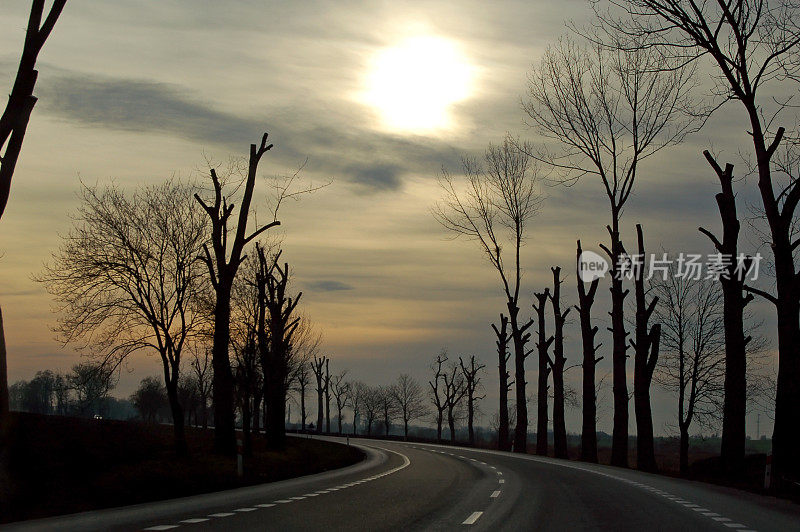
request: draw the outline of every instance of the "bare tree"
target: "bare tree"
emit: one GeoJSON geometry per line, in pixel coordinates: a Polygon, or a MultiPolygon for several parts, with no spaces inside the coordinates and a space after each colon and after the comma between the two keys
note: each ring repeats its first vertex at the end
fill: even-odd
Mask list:
{"type": "Polygon", "coordinates": [[[368,388],[363,382],[357,381],[351,384],[351,406],[353,413],[353,431],[352,429],[353,436],[357,436],[359,422],[364,409],[364,404],[368,388]]]}
{"type": "Polygon", "coordinates": [[[382,399],[380,390],[375,387],[365,386],[363,389],[363,394],[361,400],[361,405],[363,409],[364,419],[364,424],[367,436],[372,436],[372,429],[381,412],[382,404],[382,399]]]}
{"type": "Polygon", "coordinates": [[[81,190],[81,204],[74,218],[74,225],[42,274],[37,278],[56,299],[60,316],[56,330],[63,343],[74,343],[83,348],[91,348],[115,368],[132,353],[141,349],[153,349],[159,352],[174,425],[176,450],[180,455],[187,452],[183,423],[183,411],[178,399],[178,387],[182,349],[199,331],[205,316],[198,306],[198,297],[203,287],[203,271],[197,259],[204,242],[207,225],[203,214],[191,200],[194,187],[171,180],[160,185],[141,187],[129,196],[115,186],[100,189],[83,186],[81,190]]]}
{"type": "Polygon", "coordinates": [[[307,416],[305,400],[306,396],[306,389],[310,383],[310,363],[305,360],[300,360],[296,366],[294,374],[294,378],[297,383],[300,400],[301,414],[301,430],[306,431],[306,422],[307,416]]]}
{"type": "Polygon", "coordinates": [[[211,395],[212,381],[210,367],[210,354],[208,349],[204,346],[196,346],[192,353],[193,357],[190,363],[195,382],[198,388],[197,390],[201,411],[201,422],[204,429],[208,428],[208,402],[211,395]],[[201,350],[203,354],[200,354],[201,350]]]}
{"type": "Polygon", "coordinates": [[[561,305],[560,287],[563,282],[560,278],[561,267],[551,268],[554,286],[550,298],[553,309],[555,326],[554,331],[553,355],[551,368],[553,377],[553,422],[554,444],[554,455],[558,458],[568,458],[567,438],[565,420],[565,395],[564,374],[566,359],[564,352],[564,326],[567,314],[571,311],[571,306],[562,312],[561,305]]]}
{"type": "Polygon", "coordinates": [[[533,304],[538,320],[538,338],[536,344],[538,351],[538,375],[537,398],[537,435],[536,454],[544,456],[548,455],[548,379],[552,364],[548,352],[550,346],[554,340],[553,336],[547,337],[546,330],[546,304],[549,297],[549,288],[543,292],[534,294],[537,304],[533,304]]]}
{"type": "Polygon", "coordinates": [[[464,170],[468,181],[466,190],[462,192],[451,175],[444,171],[440,181],[445,196],[433,211],[436,219],[453,234],[477,241],[486,257],[499,274],[506,300],[515,358],[516,412],[515,451],[525,453],[527,446],[528,416],[527,412],[525,370],[526,344],[531,335],[526,332],[534,321],[521,322],[519,301],[522,275],[520,251],[526,239],[526,227],[541,205],[536,172],[531,160],[518,150],[511,139],[506,138],[501,145],[490,145],[484,155],[485,168],[475,160],[464,158],[464,170]],[[510,245],[512,259],[501,253],[505,244],[510,245]]]}
{"type": "Polygon", "coordinates": [[[323,404],[325,388],[324,386],[325,376],[325,369],[327,361],[327,357],[323,356],[320,357],[314,356],[311,368],[314,374],[316,380],[317,402],[317,432],[322,433],[323,429],[324,413],[323,404]]]}
{"type": "Polygon", "coordinates": [[[581,453],[581,460],[597,463],[597,402],[596,365],[604,357],[595,357],[596,353],[601,344],[595,345],[595,337],[598,331],[598,326],[592,326],[591,317],[591,309],[599,282],[599,278],[594,279],[590,282],[588,292],[581,276],[581,258],[582,252],[580,240],[577,240],[577,281],[579,304],[575,307],[579,314],[581,330],[583,360],[582,358],[583,379],[581,453]]]}
{"type": "Polygon", "coordinates": [[[392,386],[382,386],[377,389],[380,414],[381,414],[385,432],[385,436],[389,436],[391,431],[392,423],[399,413],[398,405],[393,391],[392,386]]]}
{"type": "Polygon", "coordinates": [[[433,377],[428,383],[431,389],[431,400],[434,406],[436,419],[437,431],[437,442],[442,442],[442,429],[444,418],[444,414],[447,408],[447,395],[444,383],[444,376],[445,372],[444,365],[448,359],[446,350],[442,349],[431,366],[431,369],[434,373],[433,377]]]}
{"type": "Polygon", "coordinates": [[[337,410],[337,419],[338,429],[337,434],[342,435],[343,410],[352,404],[352,383],[345,380],[348,372],[345,370],[332,376],[330,382],[333,395],[337,410]]]}
{"type": "Polygon", "coordinates": [[[721,414],[720,407],[723,400],[725,363],[724,315],[722,295],[719,289],[713,282],[689,279],[670,275],[665,279],[657,276],[650,280],[652,289],[659,297],[661,303],[656,307],[655,316],[662,325],[662,362],[657,367],[655,378],[659,384],[678,395],[677,413],[680,436],[680,473],[685,476],[688,472],[689,430],[694,420],[706,426],[717,420],[721,414]]]}
{"type": "Polygon", "coordinates": [[[459,356],[459,365],[464,379],[467,403],[468,436],[470,445],[475,445],[474,422],[477,406],[477,402],[485,398],[485,394],[478,396],[478,391],[482,389],[480,373],[486,366],[477,361],[475,355],[470,355],[469,364],[465,365],[463,358],[459,356]]]}
{"type": "Polygon", "coordinates": [[[206,212],[211,222],[211,248],[205,244],[202,257],[208,268],[211,283],[216,297],[213,314],[214,320],[214,332],[212,354],[212,363],[214,371],[213,399],[215,424],[215,450],[219,453],[233,455],[236,450],[234,399],[234,383],[229,354],[231,305],[231,291],[240,265],[244,259],[244,247],[266,230],[281,223],[276,219],[247,235],[247,225],[259,162],[263,155],[273,147],[267,143],[268,134],[264,133],[259,146],[251,143],[247,173],[236,226],[230,251],[228,251],[229,223],[234,207],[223,194],[223,187],[214,168],[210,172],[214,193],[213,204],[208,204],[196,193],[195,198],[206,212]]]}
{"type": "Polygon", "coordinates": [[[534,159],[558,171],[560,182],[570,184],[587,175],[595,176],[601,181],[611,207],[610,248],[603,246],[610,259],[612,307],[614,421],[611,463],[620,466],[627,466],[628,432],[627,343],[624,316],[625,292],[620,274],[620,257],[623,251],[620,229],[621,214],[633,190],[638,170],[645,159],[664,148],[681,141],[695,123],[685,111],[692,106],[689,96],[692,86],[693,65],[671,60],[647,48],[610,50],[602,46],[586,48],[564,38],[559,44],[547,50],[539,66],[529,75],[529,99],[522,108],[540,134],[557,148],[546,146],[539,150],[528,152],[534,159]]]}
{"type": "MultiPolygon", "coordinates": [[[[37,100],[33,93],[38,74],[35,68],[38,55],[51,32],[66,3],[66,0],[54,0],[46,16],[44,16],[46,0],[33,0],[26,30],[24,45],[15,80],[5,109],[0,119],[0,150],[5,149],[0,160],[0,219],[3,214],[9,198],[11,183],[31,114],[37,100]]],[[[0,437],[4,434],[7,423],[9,404],[7,372],[7,356],[3,325],[2,311],[0,308],[0,437]]]]}
{"type": "MultiPolygon", "coordinates": [[[[800,183],[795,176],[789,176],[785,186],[780,185],[772,160],[784,136],[785,128],[779,126],[773,135],[770,126],[779,120],[781,111],[789,105],[789,99],[775,98],[774,84],[787,80],[797,81],[800,76],[800,28],[797,4],[764,0],[733,0],[729,2],[688,3],[678,0],[634,0],[620,5],[628,16],[621,18],[600,14],[603,25],[612,35],[640,39],[647,48],[687,63],[703,57],[713,66],[713,92],[719,106],[728,100],[740,101],[747,115],[747,132],[752,141],[763,211],[768,224],[775,274],[776,295],[752,288],[752,292],[763,296],[776,306],[779,361],[773,446],[773,486],[779,490],[800,480],[800,456],[794,449],[800,437],[800,364],[800,280],[794,255],[800,242],[792,232],[793,222],[800,197],[800,183]]],[[[740,405],[728,404],[728,410],[738,418],[722,425],[726,463],[740,463],[743,453],[741,426],[742,413],[740,405]]],[[[732,382],[741,387],[741,378],[732,382]]]]}
{"type": "Polygon", "coordinates": [[[96,361],[89,361],[74,365],[71,372],[67,377],[70,389],[75,392],[75,406],[77,414],[81,416],[90,417],[103,414],[103,405],[113,389],[117,386],[119,379],[119,372],[112,365],[96,361]]]}
{"type": "Polygon", "coordinates": [[[497,338],[496,342],[498,357],[499,385],[499,408],[497,424],[498,436],[498,449],[502,451],[509,451],[511,448],[511,443],[509,437],[509,428],[508,393],[514,381],[509,382],[510,375],[507,369],[507,364],[511,355],[508,350],[508,344],[510,339],[508,333],[508,318],[501,313],[500,318],[500,325],[499,329],[495,324],[491,324],[497,338]]]}
{"type": "Polygon", "coordinates": [[[634,273],[636,313],[635,318],[635,337],[630,343],[634,351],[634,402],[637,427],[637,466],[639,470],[653,471],[657,469],[655,457],[652,415],[650,399],[650,389],[654,371],[658,360],[661,326],[658,322],[650,327],[649,323],[658,301],[658,297],[653,297],[649,303],[646,301],[644,271],[645,249],[641,224],[637,224],[638,256],[641,260],[634,273]]]}
{"type": "Polygon", "coordinates": [[[409,424],[413,421],[421,418],[427,415],[429,411],[426,404],[423,389],[409,374],[401,374],[391,390],[394,400],[398,407],[400,417],[402,418],[404,431],[404,439],[408,439],[409,424]]]}

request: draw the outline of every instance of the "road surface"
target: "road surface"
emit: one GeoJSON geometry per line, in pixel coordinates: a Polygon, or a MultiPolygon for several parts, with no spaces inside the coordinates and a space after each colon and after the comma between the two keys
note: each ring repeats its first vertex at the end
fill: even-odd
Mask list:
{"type": "Polygon", "coordinates": [[[336,471],[274,483],[211,494],[13,524],[2,530],[168,530],[181,531],[278,530],[589,530],[739,530],[779,531],[800,530],[800,505],[725,488],[610,467],[529,456],[435,445],[365,440],[352,441],[368,454],[364,462],[336,471]]]}

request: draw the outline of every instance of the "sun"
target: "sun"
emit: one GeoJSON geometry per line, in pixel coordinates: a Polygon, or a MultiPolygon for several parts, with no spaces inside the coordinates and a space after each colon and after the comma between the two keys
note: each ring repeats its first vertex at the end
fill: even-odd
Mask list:
{"type": "Polygon", "coordinates": [[[447,39],[434,36],[416,36],[405,40],[394,46],[382,50],[374,56],[367,78],[366,89],[362,99],[377,109],[381,116],[384,127],[396,131],[406,131],[424,134],[448,128],[452,123],[450,112],[452,105],[467,98],[471,92],[472,67],[454,43],[447,39]]]}

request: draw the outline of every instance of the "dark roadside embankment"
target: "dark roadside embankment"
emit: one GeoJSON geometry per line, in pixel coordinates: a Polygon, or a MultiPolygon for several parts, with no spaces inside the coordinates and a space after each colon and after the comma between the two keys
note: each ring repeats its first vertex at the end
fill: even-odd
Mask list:
{"type": "Polygon", "coordinates": [[[253,456],[245,459],[245,474],[241,479],[237,475],[236,458],[213,454],[213,431],[187,427],[187,437],[190,453],[186,458],[176,458],[173,448],[172,426],[108,420],[98,420],[12,413],[9,442],[4,452],[5,471],[0,471],[0,523],[139,503],[185,496],[280,480],[345,467],[363,459],[363,453],[356,448],[314,439],[290,438],[284,451],[268,450],[262,438],[253,437],[253,456]]]}

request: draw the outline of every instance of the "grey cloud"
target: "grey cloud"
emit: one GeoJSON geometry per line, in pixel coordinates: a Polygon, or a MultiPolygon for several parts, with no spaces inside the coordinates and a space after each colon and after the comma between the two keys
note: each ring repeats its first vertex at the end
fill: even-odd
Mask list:
{"type": "Polygon", "coordinates": [[[376,164],[374,165],[356,165],[352,166],[348,169],[353,181],[360,185],[366,185],[378,189],[394,189],[399,188],[402,169],[398,166],[390,164],[376,164]]]}
{"type": "Polygon", "coordinates": [[[346,291],[355,289],[353,286],[343,282],[332,280],[320,280],[322,281],[317,281],[310,284],[309,287],[314,290],[325,291],[346,291]]]}

